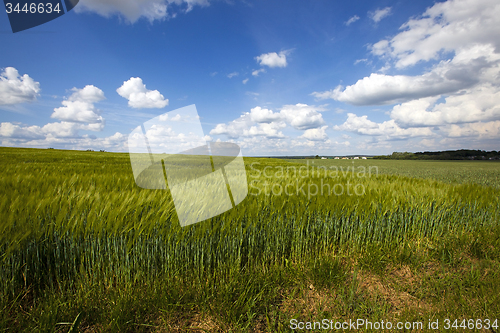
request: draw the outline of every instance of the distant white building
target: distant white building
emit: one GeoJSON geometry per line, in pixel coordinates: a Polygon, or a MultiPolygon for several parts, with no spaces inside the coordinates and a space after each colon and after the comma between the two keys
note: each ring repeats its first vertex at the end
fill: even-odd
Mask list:
{"type": "Polygon", "coordinates": [[[321,157],[321,159],[327,159],[327,157],[321,157]]]}
{"type": "Polygon", "coordinates": [[[360,158],[356,156],[357,157],[352,158],[356,160],[360,158]]]}
{"type": "Polygon", "coordinates": [[[368,158],[363,156],[362,159],[365,160],[368,158]]]}
{"type": "Polygon", "coordinates": [[[339,160],[337,159],[341,159],[338,157],[334,157],[334,159],[339,160]]]}

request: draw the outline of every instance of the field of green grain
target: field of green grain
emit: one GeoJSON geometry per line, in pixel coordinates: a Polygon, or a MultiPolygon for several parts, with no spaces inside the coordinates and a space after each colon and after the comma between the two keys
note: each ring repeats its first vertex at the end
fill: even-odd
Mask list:
{"type": "Polygon", "coordinates": [[[307,164],[311,166],[336,166],[345,168],[350,167],[354,164],[355,168],[362,166],[377,166],[380,174],[387,174],[418,178],[434,179],[451,184],[457,184],[472,183],[500,188],[500,175],[498,161],[466,161],[459,160],[455,161],[423,160],[399,160],[396,162],[393,160],[378,160],[374,159],[360,160],[338,160],[295,159],[287,161],[298,163],[307,164]]]}
{"type": "Polygon", "coordinates": [[[373,320],[427,321],[432,318],[500,320],[500,163],[479,161],[469,162],[395,161],[366,160],[358,161],[316,160],[292,160],[245,158],[249,190],[247,198],[235,208],[211,219],[181,229],[169,190],[144,190],[135,185],[128,154],[93,152],[0,148],[0,239],[1,255],[0,286],[1,298],[0,331],[49,332],[290,332],[290,320],[311,321],[327,318],[334,321],[362,318],[373,320]]]}

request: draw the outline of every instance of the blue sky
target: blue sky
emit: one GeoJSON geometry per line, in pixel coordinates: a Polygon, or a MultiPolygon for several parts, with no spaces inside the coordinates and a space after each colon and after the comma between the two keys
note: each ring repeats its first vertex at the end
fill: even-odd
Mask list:
{"type": "Polygon", "coordinates": [[[500,2],[493,0],[403,1],[301,1],[121,0],[82,0],[74,10],[51,22],[19,33],[12,34],[6,12],[0,15],[0,141],[2,146],[128,151],[127,138],[133,129],[156,116],[192,104],[196,105],[207,140],[231,141],[240,144],[244,156],[295,155],[389,154],[395,151],[413,151],[459,149],[500,150],[500,2]]]}

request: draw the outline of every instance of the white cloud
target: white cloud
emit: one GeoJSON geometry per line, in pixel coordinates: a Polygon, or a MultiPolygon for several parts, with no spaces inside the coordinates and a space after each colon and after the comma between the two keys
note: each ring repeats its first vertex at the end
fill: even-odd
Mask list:
{"type": "Polygon", "coordinates": [[[34,101],[39,94],[40,88],[40,84],[26,74],[20,76],[17,70],[12,67],[7,67],[0,75],[0,105],[16,104],[34,101]]]}
{"type": "MultiPolygon", "coordinates": [[[[275,52],[268,53],[255,57],[258,63],[262,66],[267,66],[271,68],[276,67],[286,67],[287,65],[287,61],[286,56],[292,51],[288,50],[285,50],[287,51],[282,51],[278,54],[275,52]]],[[[252,74],[256,72],[254,70],[254,72],[252,74]]]]}
{"type": "Polygon", "coordinates": [[[328,126],[324,126],[319,128],[314,128],[306,130],[303,135],[298,138],[304,138],[313,141],[324,141],[328,139],[328,137],[325,131],[328,126]]]}
{"type": "Polygon", "coordinates": [[[262,123],[252,126],[248,130],[244,130],[243,136],[264,136],[268,138],[284,138],[284,134],[279,130],[287,126],[282,122],[273,122],[271,123],[262,123]]]}
{"type": "Polygon", "coordinates": [[[96,123],[97,127],[93,127],[88,124],[83,124],[63,121],[61,122],[49,123],[41,127],[36,125],[30,126],[24,126],[7,122],[1,123],[0,128],[0,137],[24,140],[24,141],[37,140],[43,140],[49,138],[79,138],[78,130],[83,130],[100,131],[103,127],[99,124],[96,123]]]}
{"type": "Polygon", "coordinates": [[[44,135],[47,135],[52,137],[65,138],[78,137],[78,130],[85,126],[84,124],[78,124],[78,123],[62,121],[63,122],[49,123],[40,128],[44,135]]]}
{"type": "Polygon", "coordinates": [[[439,2],[427,9],[421,17],[411,19],[400,27],[401,32],[389,40],[382,40],[372,46],[372,53],[378,56],[386,56],[396,59],[396,69],[414,65],[421,61],[427,61],[438,58],[444,52],[454,52],[480,44],[491,44],[498,50],[500,46],[500,30],[498,20],[500,13],[500,3],[496,0],[450,0],[445,2],[439,2]]]}
{"type": "Polygon", "coordinates": [[[402,26],[403,31],[389,40],[382,40],[371,47],[371,53],[386,59],[394,59],[396,69],[413,65],[420,61],[435,59],[442,54],[441,51],[454,51],[450,60],[442,60],[425,73],[417,76],[372,74],[345,88],[339,86],[330,91],[314,92],[313,95],[320,99],[330,98],[355,105],[375,105],[400,103],[423,98],[453,93],[490,83],[496,86],[499,82],[499,69],[500,55],[497,51],[500,47],[500,29],[496,19],[500,14],[500,5],[497,1],[483,0],[451,0],[436,4],[427,10],[422,17],[410,20],[402,26]]]}
{"type": "Polygon", "coordinates": [[[227,77],[230,78],[240,75],[239,74],[238,72],[233,72],[229,74],[228,73],[227,77]]]}
{"type": "Polygon", "coordinates": [[[102,124],[98,126],[103,126],[104,119],[100,115],[100,111],[93,104],[105,99],[104,94],[102,90],[92,85],[87,85],[82,89],[72,88],[73,94],[66,100],[62,101],[63,106],[55,109],[50,118],[55,118],[63,121],[64,122],[73,122],[95,124],[102,124]]]}
{"type": "Polygon", "coordinates": [[[350,18],[349,19],[349,20],[345,22],[345,25],[348,26],[353,23],[360,19],[360,17],[356,15],[355,15],[350,18]]]}
{"type": "Polygon", "coordinates": [[[433,136],[435,135],[430,128],[425,127],[419,128],[400,128],[394,120],[385,121],[382,123],[371,122],[366,115],[360,117],[352,113],[348,113],[348,119],[340,126],[337,125],[333,127],[334,130],[355,132],[356,133],[364,135],[377,136],[382,136],[388,139],[404,139],[412,137],[422,137],[433,136]]]}
{"type": "Polygon", "coordinates": [[[149,21],[160,20],[167,17],[167,10],[168,2],[161,0],[147,0],[143,1],[125,0],[81,0],[76,8],[75,7],[76,12],[80,12],[89,11],[94,12],[105,17],[109,17],[116,14],[125,17],[129,22],[134,23],[141,17],[146,17],[149,21]]]}
{"type": "Polygon", "coordinates": [[[438,98],[434,97],[420,99],[394,106],[391,112],[391,118],[395,120],[400,126],[405,127],[436,126],[450,124],[472,123],[484,121],[500,120],[500,88],[490,85],[484,85],[469,90],[464,94],[453,95],[446,97],[444,102],[435,104],[438,98]]]}
{"type": "Polygon", "coordinates": [[[247,78],[241,81],[243,82],[241,83],[245,84],[250,80],[247,78]]]}
{"type": "Polygon", "coordinates": [[[13,124],[9,122],[2,122],[0,125],[0,137],[4,137],[20,139],[21,138],[31,139],[44,138],[43,134],[39,126],[28,126],[22,127],[16,124],[13,124]]]}
{"type": "Polygon", "coordinates": [[[463,138],[486,139],[493,139],[497,140],[500,139],[500,121],[496,121],[484,122],[479,122],[459,125],[453,124],[454,125],[444,126],[441,130],[450,138],[463,138]]]}
{"type": "MultiPolygon", "coordinates": [[[[217,124],[215,128],[209,133],[212,135],[226,135],[231,138],[258,136],[264,136],[272,138],[283,138],[284,136],[280,130],[285,128],[288,123],[297,130],[306,130],[316,128],[324,125],[324,121],[320,112],[325,110],[321,107],[311,106],[301,103],[294,105],[286,105],[281,108],[280,112],[274,112],[271,110],[259,107],[252,108],[250,112],[246,112],[237,119],[225,124],[217,124]]],[[[311,131],[308,135],[313,135],[311,131]]]]}
{"type": "Polygon", "coordinates": [[[281,138],[285,136],[279,131],[287,125],[282,121],[273,121],[279,119],[269,110],[258,107],[252,109],[250,113],[248,112],[243,114],[237,119],[232,121],[227,124],[217,124],[215,128],[211,130],[210,135],[226,135],[231,138],[260,136],[264,136],[270,138],[281,138]]]}
{"type": "MultiPolygon", "coordinates": [[[[495,145],[488,144],[486,140],[496,140],[500,139],[500,117],[496,117],[497,120],[484,120],[464,123],[458,120],[454,114],[451,119],[446,119],[446,115],[439,114],[423,121],[418,125],[424,123],[430,126],[418,127],[410,127],[404,128],[394,119],[380,123],[372,122],[366,115],[358,116],[349,112],[347,120],[342,125],[333,127],[334,130],[343,131],[347,131],[363,135],[371,136],[381,142],[385,140],[396,140],[423,137],[427,146],[439,139],[440,145],[433,145],[434,149],[442,149],[448,145],[463,146],[464,144],[470,146],[470,143],[474,142],[480,147],[486,145],[495,147],[495,145]],[[455,141],[458,139],[462,139],[462,141],[455,141]],[[470,141],[463,141],[465,139],[470,141]]],[[[425,107],[423,100],[419,102],[425,107]]],[[[417,102],[413,106],[418,109],[417,102]]],[[[438,104],[439,105],[446,105],[446,103],[438,104]]],[[[410,122],[415,120],[411,118],[410,122]]]]}
{"type": "MultiPolygon", "coordinates": [[[[263,68],[261,69],[260,69],[252,71],[252,75],[257,77],[260,73],[264,73],[267,71],[263,68]]],[[[285,61],[286,63],[286,60],[285,61]]]]}
{"type": "Polygon", "coordinates": [[[102,90],[92,85],[88,85],[81,89],[73,88],[74,93],[70,96],[68,100],[73,101],[85,101],[91,103],[95,103],[104,100],[105,98],[104,94],[102,90]]]}
{"type": "Polygon", "coordinates": [[[92,85],[87,85],[82,89],[72,88],[73,92],[66,100],[62,101],[63,106],[55,109],[51,116],[62,121],[58,122],[48,123],[43,126],[29,126],[15,123],[5,122],[0,125],[0,134],[2,145],[11,146],[34,147],[41,148],[54,147],[68,149],[82,149],[85,147],[90,148],[89,144],[94,143],[99,149],[106,148],[112,148],[116,150],[123,150],[123,140],[118,144],[111,144],[122,134],[117,133],[112,137],[102,139],[98,139],[93,136],[85,135],[79,135],[79,130],[90,131],[101,131],[104,127],[104,119],[100,116],[100,112],[93,104],[105,99],[103,91],[92,85]]]}
{"type": "Polygon", "coordinates": [[[411,77],[413,76],[397,75],[393,76],[389,75],[372,73],[369,77],[366,77],[358,81],[354,85],[348,86],[344,89],[341,85],[330,91],[312,93],[312,95],[319,99],[325,99],[330,98],[339,101],[355,105],[376,105],[391,104],[434,95],[454,92],[464,87],[464,83],[455,80],[451,80],[433,75],[429,73],[426,75],[411,77]]]}
{"type": "Polygon", "coordinates": [[[179,11],[184,12],[190,12],[195,5],[205,6],[209,6],[209,0],[124,0],[81,0],[75,8],[76,12],[94,12],[105,17],[109,17],[115,15],[123,16],[128,22],[132,23],[136,22],[139,18],[143,17],[147,19],[151,22],[155,20],[162,20],[166,18],[175,17],[177,13],[176,12],[169,14],[169,7],[173,11],[172,5],[184,7],[179,11]]]}
{"type": "Polygon", "coordinates": [[[165,143],[177,143],[182,141],[185,137],[184,133],[177,134],[170,126],[166,125],[159,124],[155,124],[148,128],[145,134],[148,138],[148,142],[151,147],[156,147],[161,146],[165,143]]]}
{"type": "MultiPolygon", "coordinates": [[[[5,122],[0,124],[0,143],[5,146],[15,146],[45,148],[51,147],[65,149],[86,149],[90,148],[101,149],[112,149],[116,151],[125,151],[125,136],[117,132],[113,136],[105,138],[97,138],[92,135],[80,135],[78,131],[101,131],[104,127],[104,120],[93,104],[105,99],[103,91],[92,85],[88,85],[81,89],[73,88],[72,93],[67,99],[62,101],[63,107],[55,108],[51,116],[62,121],[58,122],[48,123],[42,126],[33,125],[31,126],[17,123],[5,122]]],[[[33,91],[38,91],[38,83],[34,84],[25,74],[23,84],[31,87],[33,91]]],[[[10,78],[18,75],[16,69],[10,69],[10,78]]],[[[20,82],[14,82],[11,87],[15,87],[20,82]]]]}
{"type": "Polygon", "coordinates": [[[468,146],[484,147],[494,147],[500,137],[500,29],[498,22],[500,11],[500,2],[493,0],[450,0],[437,3],[427,9],[421,17],[413,18],[402,25],[400,33],[393,37],[381,40],[370,47],[371,53],[385,61],[385,68],[403,69],[421,62],[437,60],[420,75],[389,75],[374,73],[346,87],[338,86],[330,91],[316,92],[311,94],[320,99],[330,98],[355,105],[399,104],[394,106],[390,112],[391,119],[379,123],[369,120],[367,116],[358,116],[350,112],[344,124],[332,128],[369,136],[378,144],[391,140],[423,137],[418,143],[414,141],[414,150],[423,145],[437,149],[468,146]]]}
{"type": "Polygon", "coordinates": [[[368,63],[369,62],[368,59],[364,58],[365,59],[357,59],[354,63],[354,65],[356,65],[362,62],[368,63]]]}
{"type": "Polygon", "coordinates": [[[282,116],[278,113],[274,113],[273,111],[268,109],[264,109],[260,107],[256,107],[251,109],[250,115],[250,119],[254,122],[259,123],[272,123],[270,122],[281,120],[282,116]]]}
{"type": "Polygon", "coordinates": [[[98,150],[103,149],[109,151],[127,151],[126,144],[127,136],[117,132],[109,137],[97,138],[92,135],[86,135],[78,136],[74,128],[82,125],[81,124],[71,123],[62,123],[47,124],[41,128],[39,126],[31,126],[27,127],[16,125],[9,123],[4,123],[0,124],[0,141],[3,146],[44,148],[75,149],[85,150],[90,149],[98,150]],[[16,133],[11,135],[3,135],[10,133],[5,133],[4,129],[14,125],[16,133]],[[34,136],[31,132],[34,127],[40,134],[34,136]]]}
{"type": "Polygon", "coordinates": [[[290,125],[299,130],[305,130],[318,127],[324,124],[323,115],[317,111],[324,111],[323,107],[310,106],[306,104],[299,103],[295,105],[287,105],[283,106],[280,112],[282,116],[290,125]]]}
{"type": "Polygon", "coordinates": [[[131,77],[128,81],[124,81],[123,85],[116,90],[119,95],[127,99],[128,99],[128,106],[135,108],[162,108],[168,105],[169,100],[164,98],[164,96],[157,90],[148,90],[140,77],[131,77]]]}
{"type": "Polygon", "coordinates": [[[382,19],[390,15],[391,13],[391,7],[386,7],[382,9],[378,9],[373,12],[371,12],[369,13],[369,17],[376,23],[380,22],[382,19]]]}
{"type": "Polygon", "coordinates": [[[377,72],[382,73],[386,73],[390,68],[391,70],[391,65],[387,63],[384,66],[377,70],[377,72]]]}
{"type": "Polygon", "coordinates": [[[373,73],[368,77],[359,80],[354,84],[346,87],[338,86],[334,89],[329,91],[312,93],[316,98],[321,99],[329,98],[355,105],[375,105],[401,103],[410,100],[453,93],[484,82],[500,83],[498,76],[499,72],[500,54],[496,53],[493,45],[476,45],[470,48],[459,50],[452,60],[443,60],[426,73],[417,76],[395,75],[389,75],[373,73]]]}

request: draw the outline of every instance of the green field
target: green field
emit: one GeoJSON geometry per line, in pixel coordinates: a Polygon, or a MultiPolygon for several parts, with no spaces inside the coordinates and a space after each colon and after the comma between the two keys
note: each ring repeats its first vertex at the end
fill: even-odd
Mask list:
{"type": "Polygon", "coordinates": [[[359,160],[323,160],[305,159],[297,160],[295,159],[287,161],[298,163],[308,163],[312,166],[330,166],[334,165],[341,166],[345,168],[354,164],[356,166],[376,166],[381,174],[389,174],[410,177],[435,179],[447,183],[456,184],[473,183],[500,188],[500,182],[499,161],[459,161],[397,160],[379,160],[375,159],[359,160]]]}
{"type": "Polygon", "coordinates": [[[372,321],[415,322],[456,319],[459,331],[463,319],[474,319],[490,326],[486,331],[499,332],[500,319],[500,163],[484,161],[462,162],[355,160],[316,160],[307,167],[306,160],[290,160],[245,158],[250,193],[236,208],[206,221],[181,228],[168,190],[144,190],[135,185],[128,154],[93,152],[0,148],[0,245],[2,249],[0,277],[1,299],[0,330],[15,332],[290,332],[291,318],[303,322],[327,319],[333,322],[361,318],[372,321]]]}

